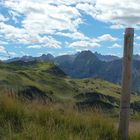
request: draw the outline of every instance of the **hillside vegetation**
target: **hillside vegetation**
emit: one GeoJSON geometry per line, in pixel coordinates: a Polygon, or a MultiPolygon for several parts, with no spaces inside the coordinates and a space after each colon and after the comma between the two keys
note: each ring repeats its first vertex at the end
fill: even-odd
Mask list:
{"type": "MultiPolygon", "coordinates": [[[[70,55],[62,55],[55,57],[50,54],[45,55],[45,54],[42,55],[38,57],[26,56],[21,57],[17,58],[13,58],[5,61],[6,63],[10,63],[19,61],[28,62],[36,61],[45,62],[52,62],[56,64],[60,68],[68,75],[74,78],[94,78],[98,77],[98,78],[106,80],[112,82],[116,84],[120,84],[121,83],[122,65],[122,58],[116,57],[118,56],[107,55],[103,55],[99,54],[96,52],[94,53],[88,50],[86,51],[78,52],[78,53],[70,55]]],[[[132,85],[133,91],[137,92],[137,94],[140,94],[140,85],[139,87],[140,81],[140,72],[139,74],[140,68],[140,56],[138,55],[134,55],[133,58],[133,72],[132,70],[133,76],[132,85]]]]}
{"type": "Polygon", "coordinates": [[[27,103],[21,103],[15,100],[2,97],[4,98],[0,100],[0,139],[4,140],[32,140],[66,140],[83,140],[100,139],[102,140],[103,138],[112,140],[114,135],[116,135],[115,130],[112,125],[111,122],[96,113],[78,113],[78,112],[71,109],[65,109],[60,106],[59,105],[55,106],[51,104],[47,106],[36,103],[29,104],[27,103]]]}
{"type": "MultiPolygon", "coordinates": [[[[76,105],[77,106],[83,109],[83,108],[92,107],[99,107],[108,109],[112,109],[116,108],[116,110],[119,106],[120,92],[120,86],[113,84],[103,80],[90,78],[92,79],[72,79],[69,77],[61,70],[55,65],[53,63],[32,61],[33,62],[27,62],[17,61],[19,62],[15,62],[8,64],[1,63],[0,68],[0,85],[1,89],[0,93],[2,94],[7,93],[11,94],[13,93],[17,93],[13,96],[16,96],[21,97],[22,100],[26,99],[31,100],[40,100],[40,101],[45,103],[50,102],[57,102],[76,105]]],[[[132,105],[135,101],[135,106],[139,105],[140,96],[139,98],[139,96],[132,95],[132,99],[131,101],[132,105]]]]}
{"type": "MultiPolygon", "coordinates": [[[[84,112],[80,112],[70,107],[66,107],[59,104],[49,104],[45,105],[37,102],[22,102],[14,98],[10,98],[6,95],[2,96],[0,96],[0,139],[3,140],[119,140],[118,136],[117,135],[117,127],[115,127],[116,120],[110,118],[104,115],[101,111],[93,110],[88,111],[84,112]]],[[[140,138],[139,132],[135,133],[130,133],[130,140],[139,140],[140,138]]]]}
{"type": "MultiPolygon", "coordinates": [[[[117,122],[119,105],[120,93],[120,86],[111,83],[103,80],[97,79],[72,79],[65,74],[65,73],[52,63],[40,62],[35,61],[29,62],[25,62],[19,61],[8,64],[0,63],[0,89],[1,87],[0,96],[0,139],[5,140],[64,140],[117,140],[117,131],[116,126],[117,122]]],[[[135,119],[139,120],[140,116],[138,112],[140,97],[132,94],[131,107],[136,113],[131,116],[134,120],[135,119]]],[[[130,140],[139,140],[140,136],[137,131],[130,134],[130,140]]]]}

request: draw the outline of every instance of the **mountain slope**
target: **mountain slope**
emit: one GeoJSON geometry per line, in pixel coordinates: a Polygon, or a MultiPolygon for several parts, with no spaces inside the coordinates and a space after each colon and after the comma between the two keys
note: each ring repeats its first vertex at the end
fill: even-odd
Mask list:
{"type": "MultiPolygon", "coordinates": [[[[74,63],[69,64],[68,68],[67,66],[60,63],[58,66],[67,74],[74,78],[89,78],[93,77],[93,78],[97,77],[111,82],[119,84],[121,83],[122,65],[122,59],[118,59],[113,61],[107,61],[109,62],[102,61],[93,53],[89,51],[84,51],[80,53],[79,53],[73,62],[74,63]]],[[[140,61],[135,59],[133,61],[133,90],[137,92],[138,93],[140,93],[140,85],[139,87],[140,81],[140,61]]]]}
{"type": "Polygon", "coordinates": [[[92,52],[88,51],[84,51],[80,53],[79,53],[72,63],[71,64],[70,63],[68,67],[63,65],[63,64],[60,63],[58,66],[67,74],[75,78],[80,78],[95,77],[97,76],[97,68],[98,70],[102,69],[102,66],[104,62],[100,61],[92,52]]]}
{"type": "MultiPolygon", "coordinates": [[[[109,55],[102,55],[98,53],[97,52],[93,53],[90,51],[84,51],[71,55],[63,55],[56,57],[55,57],[50,54],[47,55],[43,54],[42,56],[38,57],[24,56],[20,58],[16,58],[9,60],[5,61],[8,63],[19,61],[28,62],[34,61],[43,62],[54,62],[60,69],[73,78],[93,78],[98,77],[105,80],[115,83],[119,84],[121,83],[122,63],[122,59],[120,59],[117,57],[109,55]]],[[[133,64],[133,91],[138,92],[136,93],[140,94],[140,85],[139,87],[140,81],[140,56],[138,55],[134,55],[133,64]]]]}
{"type": "Polygon", "coordinates": [[[93,53],[97,56],[99,60],[103,61],[108,62],[120,59],[119,57],[112,55],[103,55],[97,52],[93,53]]]}
{"type": "MultiPolygon", "coordinates": [[[[54,58],[51,54],[45,55],[44,53],[42,56],[38,57],[24,56],[21,58],[17,58],[6,61],[12,63],[18,61],[29,62],[37,60],[37,61],[42,62],[54,62],[67,74],[75,78],[80,78],[95,77],[99,77],[104,78],[104,76],[107,81],[108,79],[108,74],[105,74],[109,72],[106,70],[110,68],[106,67],[114,62],[115,61],[112,61],[108,63],[100,60],[100,59],[104,57],[105,58],[109,56],[105,56],[95,53],[90,52],[92,51],[83,51],[83,52],[75,54],[76,55],[65,55],[59,56],[54,58]]],[[[109,81],[113,82],[117,82],[116,81],[111,79],[111,80],[109,79],[109,81]]],[[[112,75],[110,78],[113,78],[112,75]]],[[[112,57],[108,59],[112,59],[112,57]]],[[[118,84],[118,79],[117,81],[118,84]]],[[[115,76],[114,78],[115,80],[115,76]]],[[[117,68],[118,70],[118,67],[117,68]]]]}
{"type": "MultiPolygon", "coordinates": [[[[62,70],[52,63],[50,62],[40,62],[36,61],[28,62],[19,61],[8,64],[1,63],[0,66],[0,85],[1,89],[0,94],[5,93],[5,92],[12,95],[13,97],[13,93],[17,95],[23,99],[34,100],[40,100],[45,103],[49,101],[54,102],[63,102],[63,103],[67,102],[72,103],[83,108],[86,106],[92,107],[99,106],[103,108],[118,108],[119,104],[120,92],[120,88],[119,86],[100,79],[72,79],[67,76],[62,70]]],[[[140,97],[132,95],[132,102],[137,101],[138,101],[140,97]]]]}
{"type": "Polygon", "coordinates": [[[9,59],[3,62],[8,63],[10,63],[20,61],[27,62],[36,61],[45,62],[43,61],[48,62],[49,62],[54,60],[54,56],[50,54],[44,55],[46,54],[42,54],[42,55],[38,57],[26,56],[26,55],[22,57],[18,57],[9,59]]]}

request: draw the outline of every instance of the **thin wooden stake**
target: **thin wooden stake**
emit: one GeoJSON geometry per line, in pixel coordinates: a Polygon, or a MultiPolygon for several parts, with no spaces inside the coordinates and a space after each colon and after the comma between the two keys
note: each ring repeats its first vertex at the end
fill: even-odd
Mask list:
{"type": "Polygon", "coordinates": [[[120,108],[120,112],[119,129],[119,135],[121,140],[128,140],[129,126],[129,121],[130,105],[130,97],[131,89],[132,73],[132,64],[133,48],[134,33],[134,29],[132,28],[127,28],[125,29],[124,42],[124,50],[123,63],[122,80],[122,88],[121,97],[120,108]]]}

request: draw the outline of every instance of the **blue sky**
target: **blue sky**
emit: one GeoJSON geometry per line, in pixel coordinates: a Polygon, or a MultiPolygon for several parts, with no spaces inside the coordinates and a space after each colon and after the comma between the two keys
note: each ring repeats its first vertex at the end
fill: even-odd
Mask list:
{"type": "Polygon", "coordinates": [[[64,0],[0,0],[0,59],[7,59],[7,51],[9,52],[10,56],[15,57],[26,55],[38,56],[42,54],[52,53],[54,56],[65,54],[72,54],[78,51],[87,50],[96,51],[102,54],[110,54],[120,56],[122,56],[123,50],[123,35],[125,27],[135,27],[135,31],[134,54],[140,54],[140,32],[139,28],[140,22],[140,4],[140,0],[110,0],[106,1],[102,0],[70,0],[72,1],[64,0]]]}

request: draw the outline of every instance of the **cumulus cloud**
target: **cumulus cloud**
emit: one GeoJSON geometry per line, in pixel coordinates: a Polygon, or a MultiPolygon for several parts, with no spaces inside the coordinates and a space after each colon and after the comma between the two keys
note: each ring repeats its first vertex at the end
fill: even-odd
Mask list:
{"type": "Polygon", "coordinates": [[[28,48],[32,48],[39,49],[43,47],[40,45],[33,45],[26,47],[28,48]]]}
{"type": "Polygon", "coordinates": [[[88,14],[93,17],[95,17],[97,13],[96,9],[95,8],[95,2],[94,5],[90,3],[78,3],[76,6],[76,8],[88,14]]]}
{"type": "MultiPolygon", "coordinates": [[[[56,48],[61,48],[61,42],[57,40],[54,36],[62,36],[70,38],[73,42],[69,44],[69,47],[74,48],[82,48],[84,49],[89,48],[100,47],[100,43],[108,41],[114,42],[118,39],[109,34],[105,34],[101,36],[94,38],[87,37],[85,34],[79,31],[80,24],[84,24],[84,20],[82,16],[85,13],[89,15],[93,18],[102,22],[109,23],[110,28],[116,28],[114,29],[123,28],[126,26],[131,26],[138,27],[140,23],[140,0],[110,0],[106,1],[102,0],[69,0],[71,1],[65,0],[8,0],[0,2],[0,6],[7,7],[11,19],[17,22],[21,26],[17,27],[9,24],[4,21],[11,20],[6,18],[0,13],[0,37],[7,40],[7,42],[12,42],[16,44],[23,44],[27,46],[27,48],[36,48],[38,49],[43,47],[56,48]]],[[[115,44],[109,48],[120,48],[120,44],[115,44]]],[[[0,44],[5,44],[1,40],[0,44]]]]}
{"type": "MultiPolygon", "coordinates": [[[[42,47],[45,47],[60,48],[61,42],[58,41],[51,36],[53,35],[57,35],[68,36],[75,39],[86,38],[83,34],[78,32],[77,29],[82,22],[81,15],[79,11],[78,11],[76,7],[71,6],[71,4],[75,4],[78,3],[74,0],[70,2],[61,0],[55,0],[57,1],[49,0],[45,1],[39,0],[7,0],[5,1],[1,4],[9,9],[9,13],[12,19],[16,22],[21,18],[20,25],[22,27],[16,27],[12,25],[9,25],[3,22],[0,23],[0,34],[3,34],[3,38],[12,43],[12,42],[18,44],[24,44],[30,46],[34,46],[38,45],[42,47]],[[67,31],[67,34],[62,33],[63,31],[67,31]],[[68,2],[68,4],[65,3],[68,2]]],[[[38,47],[31,47],[34,48],[40,48],[38,47]]],[[[80,3],[83,0],[79,0],[80,3]]]]}
{"type": "MultiPolygon", "coordinates": [[[[58,35],[68,37],[73,39],[74,40],[82,40],[83,41],[85,40],[88,41],[86,40],[90,41],[91,39],[91,38],[86,36],[82,33],[79,32],[69,33],[58,32],[56,35],[58,35]]],[[[94,41],[99,43],[102,42],[107,42],[105,41],[113,42],[118,40],[118,38],[116,37],[114,37],[110,34],[104,34],[100,36],[99,36],[96,38],[92,38],[93,41],[94,39],[94,41]]]]}
{"type": "Polygon", "coordinates": [[[41,0],[5,0],[7,1],[3,1],[3,5],[11,9],[11,14],[14,19],[21,15],[24,15],[24,19],[22,22],[23,27],[29,31],[29,32],[44,33],[54,33],[57,31],[62,31],[67,30],[73,32],[75,32],[80,24],[82,23],[81,15],[81,11],[93,17],[94,19],[99,20],[103,22],[112,23],[111,28],[122,28],[125,26],[132,26],[137,27],[140,23],[140,14],[139,16],[140,8],[140,0],[110,0],[106,1],[100,0],[73,0],[69,1],[65,0],[49,0],[45,1],[41,0]]]}
{"type": "Polygon", "coordinates": [[[107,34],[103,34],[105,35],[100,36],[97,38],[97,42],[110,41],[116,41],[117,39],[118,38],[111,36],[113,35],[107,34]]]}
{"type": "Polygon", "coordinates": [[[88,40],[90,38],[86,36],[82,33],[78,32],[68,33],[59,32],[57,33],[56,34],[56,35],[68,37],[74,40],[88,40]]]}
{"type": "Polygon", "coordinates": [[[99,20],[103,22],[112,23],[111,28],[121,28],[125,26],[129,26],[136,27],[139,25],[140,25],[140,13],[139,15],[140,9],[140,0],[106,0],[108,1],[100,0],[95,0],[94,3],[90,4],[85,3],[79,4],[78,3],[77,8],[89,15],[90,15],[95,19],[99,20]]]}
{"type": "Polygon", "coordinates": [[[71,43],[69,46],[69,48],[73,48],[82,50],[94,48],[100,47],[100,44],[97,43],[93,41],[78,41],[71,43]]]}
{"type": "Polygon", "coordinates": [[[45,33],[53,33],[58,30],[60,31],[67,30],[72,31],[76,31],[76,29],[81,22],[82,22],[80,18],[80,14],[78,10],[75,7],[63,5],[54,5],[55,3],[54,1],[53,5],[48,3],[48,1],[43,1],[29,0],[31,1],[25,0],[19,0],[15,1],[11,0],[12,1],[6,1],[4,4],[11,9],[15,11],[19,14],[23,14],[25,17],[23,21],[22,22],[23,27],[27,30],[32,33],[33,32],[34,34],[34,32],[42,34],[45,33]]]}
{"type": "MultiPolygon", "coordinates": [[[[17,44],[27,44],[25,45],[34,44],[38,44],[46,46],[44,47],[60,48],[61,42],[58,41],[53,38],[54,37],[48,36],[43,36],[37,35],[33,33],[32,34],[28,33],[28,31],[23,28],[18,28],[11,25],[6,24],[4,23],[0,23],[0,33],[3,34],[3,38],[4,38],[8,41],[13,42],[17,44]]],[[[6,42],[2,41],[0,41],[0,44],[6,44],[6,42]]]]}
{"type": "Polygon", "coordinates": [[[116,43],[114,44],[110,47],[107,48],[122,48],[122,46],[116,43]]]}
{"type": "Polygon", "coordinates": [[[22,36],[26,34],[26,31],[24,29],[15,27],[11,25],[6,24],[2,22],[0,24],[0,33],[4,35],[3,36],[7,39],[16,39],[22,37],[24,37],[22,36]]]}
{"type": "MultiPolygon", "coordinates": [[[[84,49],[96,48],[101,46],[100,43],[108,41],[109,42],[114,42],[118,40],[118,38],[114,37],[113,36],[109,34],[105,34],[97,37],[95,38],[90,38],[85,36],[81,34],[79,34],[79,40],[71,43],[67,46],[69,46],[69,48],[84,49]]],[[[70,38],[71,37],[75,37],[75,36],[71,36],[70,34],[63,34],[65,35],[69,35],[70,38]]],[[[114,44],[114,48],[115,46],[117,44],[114,44]]],[[[76,36],[77,37],[78,40],[78,36],[76,36]]]]}
{"type": "Polygon", "coordinates": [[[41,38],[39,36],[38,40],[35,40],[36,43],[33,44],[37,44],[39,45],[30,45],[26,47],[28,48],[32,48],[36,49],[45,48],[61,48],[61,42],[57,41],[51,37],[47,37],[45,36],[41,38]],[[40,44],[38,44],[39,42],[40,44]]]}

